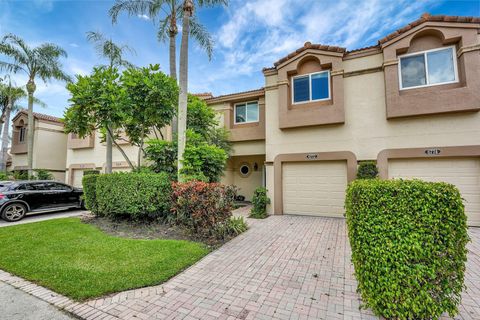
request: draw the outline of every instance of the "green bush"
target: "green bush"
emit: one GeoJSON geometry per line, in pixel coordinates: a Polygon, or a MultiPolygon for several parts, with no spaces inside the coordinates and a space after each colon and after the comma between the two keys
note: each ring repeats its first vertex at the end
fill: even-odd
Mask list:
{"type": "Polygon", "coordinates": [[[41,180],[54,180],[54,177],[51,172],[45,169],[35,169],[34,171],[36,174],[36,179],[41,180]]]}
{"type": "Polygon", "coordinates": [[[363,161],[359,163],[358,168],[357,175],[357,179],[373,179],[377,177],[378,175],[378,169],[375,161],[363,161]]]}
{"type": "Polygon", "coordinates": [[[453,185],[442,183],[433,183],[416,180],[356,180],[349,185],[346,197],[346,217],[354,267],[360,293],[365,304],[377,314],[389,319],[437,319],[442,313],[447,312],[452,316],[456,313],[463,287],[465,267],[467,255],[466,244],[469,240],[467,232],[466,216],[460,193],[453,185]]]}
{"type": "Polygon", "coordinates": [[[90,175],[96,175],[100,174],[100,170],[92,169],[88,169],[90,170],[84,170],[83,172],[83,176],[90,175]]]}
{"type": "Polygon", "coordinates": [[[10,180],[10,178],[8,174],[4,172],[0,172],[0,181],[5,181],[10,180]]]}
{"type": "Polygon", "coordinates": [[[102,174],[97,177],[96,188],[96,199],[97,211],[99,215],[115,218],[130,218],[136,220],[148,220],[163,217],[170,211],[171,207],[170,197],[172,190],[170,181],[168,175],[164,173],[153,174],[141,173],[125,173],[102,174]]]}
{"type": "Polygon", "coordinates": [[[250,217],[255,218],[262,219],[267,217],[267,205],[270,204],[270,200],[267,195],[268,190],[263,187],[259,187],[255,189],[252,201],[253,206],[251,212],[250,217]]]}
{"type": "Polygon", "coordinates": [[[232,211],[236,194],[236,188],[232,186],[226,186],[216,183],[207,183],[199,181],[192,181],[183,183],[173,183],[172,204],[172,211],[169,220],[170,222],[187,227],[197,234],[210,236],[214,235],[215,227],[219,224],[225,223],[232,215],[232,211]]]}
{"type": "Polygon", "coordinates": [[[234,237],[246,231],[248,227],[243,217],[234,217],[232,216],[223,223],[219,223],[215,226],[214,231],[215,237],[218,239],[225,239],[229,237],[234,237]]]}
{"type": "Polygon", "coordinates": [[[84,175],[82,179],[83,193],[83,199],[85,203],[85,207],[93,213],[93,214],[98,215],[96,197],[96,186],[97,178],[100,176],[97,174],[91,174],[93,173],[86,174],[84,171],[84,175]]]}
{"type": "Polygon", "coordinates": [[[196,145],[187,145],[185,149],[183,163],[184,167],[182,169],[181,173],[186,176],[199,176],[197,175],[205,176],[208,182],[218,182],[223,174],[228,155],[224,150],[216,146],[203,143],[196,145]]]}

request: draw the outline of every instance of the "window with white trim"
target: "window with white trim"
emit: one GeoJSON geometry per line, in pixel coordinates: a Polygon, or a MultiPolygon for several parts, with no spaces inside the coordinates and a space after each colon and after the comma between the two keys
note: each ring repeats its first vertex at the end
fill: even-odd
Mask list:
{"type": "Polygon", "coordinates": [[[314,101],[329,100],[330,98],[330,71],[323,71],[304,75],[296,76],[292,78],[292,101],[294,104],[310,102],[314,101]]]}
{"type": "Polygon", "coordinates": [[[258,102],[256,101],[253,101],[249,102],[239,103],[235,104],[235,124],[250,123],[259,121],[259,111],[258,102]]]}
{"type": "Polygon", "coordinates": [[[434,49],[416,53],[408,54],[399,57],[400,61],[399,65],[400,89],[406,89],[431,86],[458,82],[458,77],[454,46],[444,48],[434,49]]]}

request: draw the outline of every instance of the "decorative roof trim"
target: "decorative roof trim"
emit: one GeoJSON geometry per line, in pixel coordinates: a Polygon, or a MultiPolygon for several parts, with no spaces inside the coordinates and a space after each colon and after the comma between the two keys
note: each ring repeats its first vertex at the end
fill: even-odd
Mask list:
{"type": "Polygon", "coordinates": [[[265,90],[262,86],[262,88],[246,91],[228,94],[218,96],[206,99],[204,100],[209,104],[234,100],[237,100],[245,98],[265,96],[265,90]]]}
{"type": "MultiPolygon", "coordinates": [[[[55,117],[50,115],[34,112],[33,111],[33,115],[35,119],[47,121],[57,123],[63,125],[63,122],[61,118],[55,117]]],[[[28,116],[28,112],[26,109],[22,109],[17,112],[17,114],[13,117],[12,121],[16,120],[16,119],[22,115],[24,115],[28,116]]]]}

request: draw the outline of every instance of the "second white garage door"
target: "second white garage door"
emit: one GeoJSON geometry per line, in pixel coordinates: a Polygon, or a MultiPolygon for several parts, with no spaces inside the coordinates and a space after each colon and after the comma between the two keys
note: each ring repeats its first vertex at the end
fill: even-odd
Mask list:
{"type": "Polygon", "coordinates": [[[84,170],[85,169],[73,169],[72,180],[71,185],[75,186],[73,187],[77,187],[81,188],[82,186],[82,181],[84,170]]]}
{"type": "Polygon", "coordinates": [[[343,217],[344,211],[345,192],[347,185],[347,166],[346,161],[320,161],[318,162],[310,162],[284,163],[282,169],[283,191],[283,212],[286,214],[343,217]]]}
{"type": "Polygon", "coordinates": [[[480,226],[480,160],[476,158],[447,158],[445,159],[416,159],[390,160],[388,170],[390,178],[416,178],[427,181],[440,182],[446,182],[456,185],[465,200],[465,209],[468,219],[468,225],[480,226]]]}

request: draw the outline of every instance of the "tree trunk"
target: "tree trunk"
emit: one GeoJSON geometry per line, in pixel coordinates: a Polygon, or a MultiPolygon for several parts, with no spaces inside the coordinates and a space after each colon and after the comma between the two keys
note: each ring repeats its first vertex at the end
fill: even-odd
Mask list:
{"type": "Polygon", "coordinates": [[[110,129],[107,129],[106,142],[106,162],[105,173],[112,173],[112,161],[113,163],[112,157],[112,153],[113,147],[112,140],[113,140],[110,134],[110,129]]]}
{"type": "Polygon", "coordinates": [[[34,128],[33,105],[33,95],[36,89],[36,85],[33,79],[29,79],[27,84],[28,100],[28,117],[27,140],[27,161],[28,175],[33,177],[33,155],[34,133],[34,128]]]}
{"type": "MultiPolygon", "coordinates": [[[[169,55],[170,73],[170,77],[176,80],[177,79],[176,68],[176,36],[178,33],[176,18],[175,1],[172,1],[172,10],[170,22],[169,37],[169,55]]],[[[172,132],[172,136],[178,132],[178,124],[177,111],[172,120],[172,126],[171,128],[172,132]]]]}
{"type": "Polygon", "coordinates": [[[178,177],[178,181],[182,181],[181,172],[183,165],[183,157],[186,141],[186,125],[188,94],[188,48],[189,26],[189,20],[193,13],[194,6],[192,0],[185,0],[183,7],[182,39],[181,41],[180,60],[180,72],[179,76],[180,80],[179,106],[178,107],[178,169],[177,173],[178,177]]]}
{"type": "Polygon", "coordinates": [[[9,97],[8,105],[5,111],[5,118],[2,135],[1,149],[0,156],[0,172],[6,172],[7,170],[8,145],[9,139],[9,127],[10,115],[12,108],[13,103],[9,97]]]}
{"type": "Polygon", "coordinates": [[[115,140],[113,137],[113,133],[111,132],[110,128],[107,128],[107,136],[110,136],[110,140],[113,141],[113,142],[120,152],[124,158],[127,162],[129,166],[132,170],[136,168],[134,166],[124,151],[121,147],[115,140]]]}

